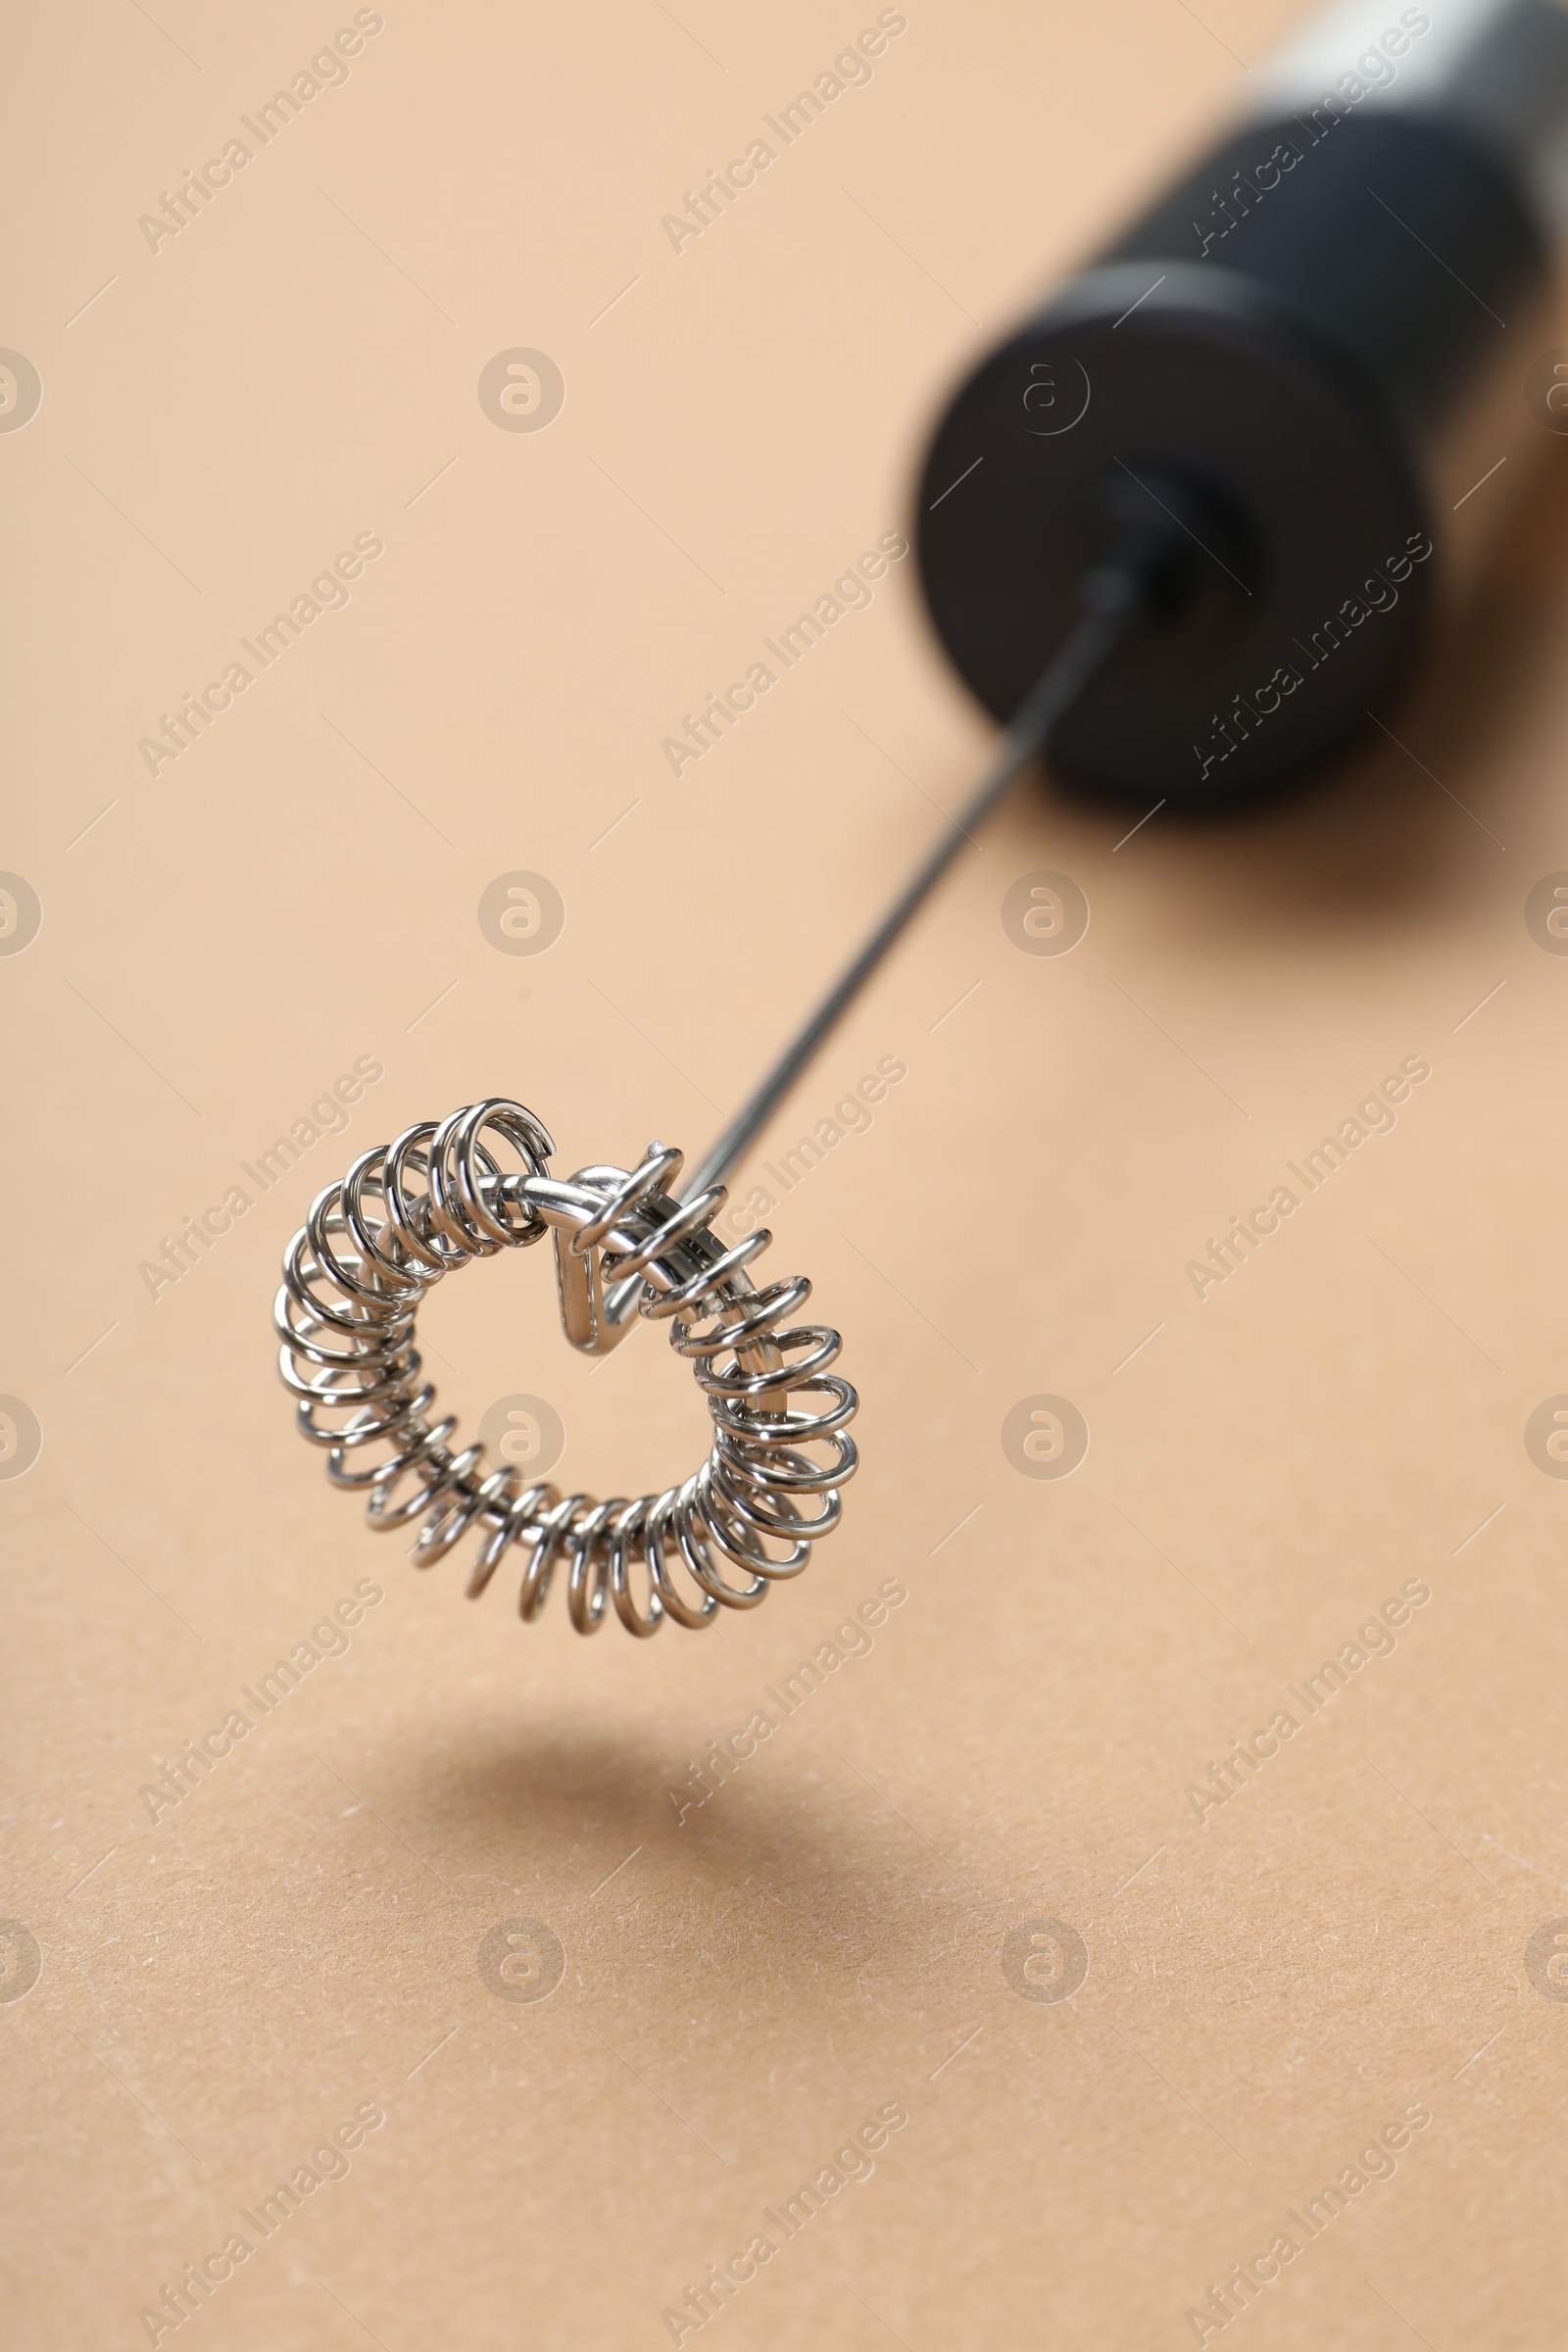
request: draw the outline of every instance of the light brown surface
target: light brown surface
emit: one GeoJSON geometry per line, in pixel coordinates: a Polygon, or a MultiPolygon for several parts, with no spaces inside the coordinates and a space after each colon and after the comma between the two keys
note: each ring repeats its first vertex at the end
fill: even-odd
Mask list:
{"type": "MultiPolygon", "coordinates": [[[[293,1435],[267,1325],[280,1250],[318,1186],[406,1122],[496,1091],[537,1107],[569,1168],[669,1137],[696,1152],[966,780],[989,739],[924,639],[907,563],[678,784],[660,742],[905,512],[930,406],[965,356],[1202,133],[1288,13],[1261,6],[930,9],[703,239],[674,254],[660,220],[876,11],[406,9],[179,238],[151,253],[136,220],[353,15],[163,1],[14,26],[5,157],[19,242],[0,335],[40,368],[43,409],[0,447],[11,516],[12,794],[1,860],[40,893],[43,931],[0,971],[12,1061],[4,1388],[39,1415],[42,1457],[0,1494],[9,1657],[3,1912],[39,1939],[41,1979],[0,2011],[6,2089],[8,2341],[73,2349],[148,2341],[139,2314],[363,2104],[386,2121],[167,2343],[236,2352],[667,2343],[665,2312],[888,2103],[907,2125],[688,2345],[1177,2346],[1201,2299],[1408,2105],[1433,2121],[1224,2334],[1268,2347],[1555,2344],[1567,2266],[1558,2201],[1568,2012],[1526,1974],[1528,1938],[1567,1907],[1560,1485],[1526,1457],[1527,1414],[1564,1387],[1561,1058],[1568,968],[1525,930],[1527,890],[1567,860],[1561,473],[1390,743],[1306,800],[1222,827],[1143,829],[1026,791],[997,820],[772,1131],[786,1147],[884,1054],[909,1077],[776,1211],[770,1271],[808,1271],[864,1397],[846,1524],[806,1579],[702,1639],[517,1626],[508,1587],[465,1606],[462,1558],[416,1578],[293,1435]],[[196,746],[150,777],[136,743],[362,531],[386,552],[196,746]],[[1409,1055],[1433,1074],[1241,1273],[1199,1302],[1184,1266],[1409,1055]],[[156,1303],[137,1268],[362,1054],[385,1065],[353,1113],[156,1303]],[[156,1828],[138,1791],[368,1576],[385,1600],[156,1828]],[[1410,1579],[1432,1593],[1382,1656],[1201,1824],[1187,1791],[1410,1579]],[[704,1808],[678,1822],[667,1788],[888,1578],[909,1597],[704,1808]],[[1071,873],[1094,912],[1073,955],[1021,956],[998,921],[1005,887],[1040,866],[1071,873]],[[1007,1409],[1037,1392],[1075,1399],[1094,1442],[1064,1483],[1020,1478],[999,1443],[1007,1409]],[[502,956],[474,919],[484,886],[516,867],[550,875],[569,912],[548,956],[502,956]],[[473,389],[493,352],[546,350],[568,395],[548,432],[497,431],[473,389]],[[555,1929],[567,1971],[544,2003],[497,1999],[475,1965],[487,1931],[521,1916],[555,1929]],[[1088,1980],[1059,2004],[1018,1997],[1000,1963],[1008,1931],[1044,1915],[1084,1937],[1088,1980]]],[[[699,1404],[652,1332],[596,1372],[562,1342],[543,1252],[449,1285],[423,1324],[464,1429],[506,1392],[541,1392],[565,1418],[571,1481],[625,1492],[696,1460],[699,1404]]]]}

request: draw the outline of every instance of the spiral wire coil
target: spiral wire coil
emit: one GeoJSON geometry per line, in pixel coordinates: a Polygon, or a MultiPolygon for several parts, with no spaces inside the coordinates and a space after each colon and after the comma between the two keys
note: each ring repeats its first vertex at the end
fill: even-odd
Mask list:
{"type": "Polygon", "coordinates": [[[747,1269],[772,1241],[764,1229],[728,1248],[710,1229],[727,1192],[716,1184],[683,1203],[671,1195],[684,1154],[656,1143],[633,1170],[596,1163],[567,1181],[551,1177],[552,1138],[523,1105],[495,1098],[416,1125],[360,1156],[344,1177],[323,1191],[286,1250],[274,1312],[282,1381],[294,1396],[301,1434],[327,1452],[332,1483],[367,1494],[367,1521],[380,1532],[424,1518],[411,1555],[416,1567],[431,1567],[472,1530],[479,1540],[466,1593],[478,1597],[514,1543],[524,1551],[518,1613],[530,1621],[543,1609],[558,1565],[564,1566],[569,1619],[580,1634],[596,1632],[611,1601],[626,1630],[645,1639],[668,1617],[690,1630],[711,1624],[719,1607],[753,1608],[774,1582],[797,1576],[841,1518],[841,1492],[858,1458],[846,1429],[858,1404],[855,1389],[829,1369],[841,1351],[840,1334],[823,1325],[783,1326],[811,1293],[804,1276],[754,1288],[747,1269]],[[691,1364],[713,1427],[708,1457],[683,1484],[632,1498],[564,1494],[510,1465],[487,1471],[482,1444],[455,1449],[455,1417],[432,1418],[436,1396],[414,1341],[418,1304],[441,1278],[478,1258],[539,1242],[553,1233],[564,1322],[574,1345],[602,1354],[629,1328],[631,1313],[668,1323],[671,1348],[691,1364]],[[637,1563],[645,1572],[641,1604],[632,1578],[637,1563]]]}

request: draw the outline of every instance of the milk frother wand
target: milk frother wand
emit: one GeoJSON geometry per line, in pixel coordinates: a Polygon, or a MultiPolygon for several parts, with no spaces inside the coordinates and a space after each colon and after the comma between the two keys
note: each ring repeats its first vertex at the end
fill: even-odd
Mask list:
{"type": "Polygon", "coordinates": [[[1175,187],[967,376],[940,420],[922,470],[916,546],[929,620],[960,676],[1007,732],[977,793],[685,1184],[680,1152],[656,1142],[633,1170],[598,1163],[557,1179],[548,1130],[521,1103],[488,1099],[371,1150],[318,1199],[287,1253],[274,1315],[300,1428],[380,1530],[423,1520],[412,1557],[429,1567],[471,1532],[477,1543],[468,1595],[482,1592],[514,1544],[522,1560],[519,1614],[534,1618],[560,1570],[573,1627],[591,1634],[611,1610],[637,1637],[754,1606],[839,1524],[857,1392],[831,1369],[842,1344],[831,1327],[787,1323],[811,1288],[801,1276],[755,1287],[748,1269],[772,1239],[761,1230],[729,1247],[710,1230],[732,1167],[1001,795],[1041,752],[1082,792],[1200,808],[1254,796],[1345,748],[1405,676],[1441,604],[1460,592],[1568,372],[1568,352],[1543,351],[1555,244],[1568,218],[1568,19],[1548,0],[1354,0],[1320,19],[1255,81],[1247,115],[1175,187]],[[551,1235],[566,1338],[603,1355],[641,1318],[663,1321],[706,1399],[713,1437],[704,1464],[680,1485],[633,1498],[562,1494],[513,1461],[487,1471],[481,1445],[455,1450],[414,1343],[416,1306],[447,1272],[551,1235]]]}

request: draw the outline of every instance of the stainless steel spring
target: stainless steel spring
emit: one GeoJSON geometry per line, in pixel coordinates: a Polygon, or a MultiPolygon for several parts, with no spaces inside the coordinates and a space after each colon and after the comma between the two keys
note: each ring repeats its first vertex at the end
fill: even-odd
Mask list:
{"type": "Polygon", "coordinates": [[[327,1452],[332,1483],[366,1494],[368,1525],[382,1532],[424,1517],[411,1558],[428,1568],[472,1531],[479,1540],[466,1594],[478,1597],[514,1543],[525,1551],[518,1610],[529,1621],[542,1610],[558,1567],[564,1569],[569,1619],[580,1634],[597,1631],[611,1602],[630,1633],[651,1636],[667,1616],[693,1630],[712,1622],[718,1607],[753,1608],[775,1582],[797,1576],[841,1518],[841,1492],[858,1459],[846,1428],[858,1404],[855,1390],[830,1368],[841,1351],[840,1334],[824,1325],[784,1326],[811,1293],[804,1276],[755,1289],[747,1270],[772,1241],[765,1229],[727,1249],[710,1230],[727,1191],[715,1184],[684,1203],[672,1196],[684,1154],[656,1143],[633,1170],[594,1163],[566,1181],[549,1175],[553,1140],[530,1110],[496,1098],[413,1126],[366,1153],[318,1197],[286,1251],[274,1311],[282,1381],[295,1396],[301,1434],[327,1452]],[[482,1445],[455,1449],[455,1417],[432,1418],[436,1396],[414,1342],[417,1307],[436,1282],[475,1259],[535,1243],[554,1234],[559,1298],[567,1339],[588,1352],[608,1352],[639,1317],[668,1322],[671,1348],[691,1364],[714,1432],[706,1460],[683,1484],[633,1498],[564,1494],[508,1465],[487,1472],[482,1445]]]}

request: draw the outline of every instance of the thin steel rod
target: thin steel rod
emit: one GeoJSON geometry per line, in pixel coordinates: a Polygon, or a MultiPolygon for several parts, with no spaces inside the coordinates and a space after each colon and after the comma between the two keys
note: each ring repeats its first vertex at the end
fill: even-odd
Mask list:
{"type": "Polygon", "coordinates": [[[1142,615],[1145,582],[1132,566],[1097,573],[1093,584],[1098,594],[1010,722],[996,758],[967,806],[914,874],[861,949],[680,1188],[687,1200],[726,1176],[858,996],[956,856],[1022,770],[1044,750],[1052,730],[1142,615]]]}

